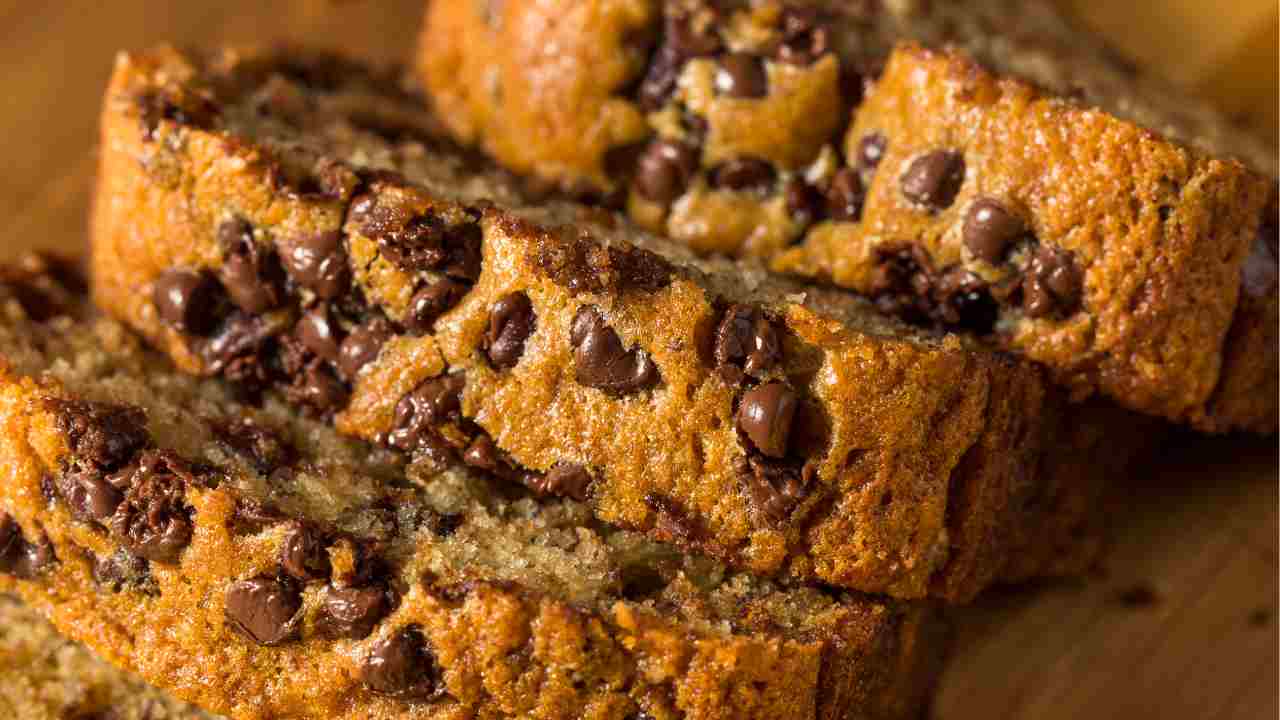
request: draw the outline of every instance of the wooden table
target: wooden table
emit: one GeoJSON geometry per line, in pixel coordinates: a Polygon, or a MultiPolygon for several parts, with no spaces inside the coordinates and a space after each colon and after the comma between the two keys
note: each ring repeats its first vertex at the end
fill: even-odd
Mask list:
{"type": "MultiPolygon", "coordinates": [[[[1147,717],[1164,719],[1277,718],[1280,692],[1277,634],[1278,488],[1276,441],[1176,437],[1162,445],[1160,461],[1143,467],[1124,483],[1114,550],[1096,576],[1083,581],[997,593],[957,613],[958,645],[932,716],[939,719],[982,718],[1091,719],[1147,717]]],[[[34,3],[0,0],[0,63],[4,68],[6,104],[0,118],[5,173],[0,173],[0,256],[31,247],[74,249],[83,245],[98,103],[115,50],[166,41],[197,43],[293,40],[354,49],[387,61],[402,55],[413,42],[418,0],[370,2],[178,2],[129,0],[34,3]]],[[[1276,86],[1252,78],[1276,71],[1275,4],[1270,0],[1271,20],[1260,32],[1239,31],[1246,45],[1264,35],[1262,58],[1270,57],[1269,68],[1245,61],[1237,88],[1262,87],[1251,106],[1275,109],[1276,86]]],[[[1153,3],[1100,3],[1087,6],[1086,13],[1103,27],[1144,27],[1116,21],[1118,6],[1149,8],[1153,3]]],[[[1197,69],[1184,82],[1224,86],[1210,79],[1231,63],[1195,56],[1184,67],[1197,69]]],[[[1223,17],[1255,3],[1231,2],[1213,6],[1215,27],[1240,28],[1223,17]]],[[[1185,13],[1161,18],[1163,23],[1183,22],[1194,2],[1167,0],[1185,13]]],[[[1159,57],[1161,43],[1147,43],[1136,51],[1144,57],[1159,57]]],[[[1204,45],[1221,59],[1232,55],[1211,41],[1204,45]]],[[[1178,51],[1193,56],[1199,44],[1184,41],[1178,51]]]]}

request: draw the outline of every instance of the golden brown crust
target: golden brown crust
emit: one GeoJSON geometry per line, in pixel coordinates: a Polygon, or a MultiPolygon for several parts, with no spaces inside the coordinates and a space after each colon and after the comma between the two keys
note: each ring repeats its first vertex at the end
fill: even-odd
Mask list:
{"type": "MultiPolygon", "coordinates": [[[[201,351],[204,342],[161,322],[150,299],[156,278],[172,268],[224,272],[218,232],[228,216],[244,217],[266,249],[283,251],[301,225],[311,232],[343,230],[355,285],[377,314],[407,325],[406,307],[424,281],[411,258],[438,238],[475,238],[480,256],[478,273],[429,333],[399,331],[349,385],[350,397],[329,408],[340,430],[374,441],[394,439],[405,394],[445,372],[465,381],[461,424],[446,420],[433,447],[453,445],[460,455],[473,442],[493,440],[512,479],[542,487],[544,474],[566,463],[584,467],[594,478],[589,495],[598,517],[717,555],[743,567],[911,598],[929,594],[964,601],[1001,576],[1016,554],[1034,556],[1069,543],[1065,538],[1017,546],[1006,539],[1040,523],[1047,506],[1024,508],[1015,501],[1054,481],[1038,461],[1058,422],[1060,402],[1033,365],[967,346],[958,339],[926,336],[880,318],[853,297],[789,283],[745,264],[699,263],[605,213],[561,205],[513,210],[505,205],[474,210],[399,179],[375,176],[364,185],[340,229],[330,202],[293,197],[271,201],[267,170],[225,159],[228,152],[256,153],[252,143],[182,123],[162,123],[148,141],[128,99],[154,83],[155,70],[174,60],[162,54],[122,59],[108,95],[93,242],[96,301],[166,349],[188,370],[220,371],[201,351]],[[738,432],[737,407],[752,378],[727,381],[711,347],[729,305],[759,308],[782,343],[782,359],[766,369],[767,379],[784,382],[803,400],[802,425],[784,463],[764,463],[738,432]],[[638,348],[653,371],[649,382],[606,392],[581,381],[572,325],[590,305],[623,348],[638,348]],[[490,361],[491,309],[507,296],[525,296],[535,321],[513,368],[490,361]],[[167,185],[152,168],[166,167],[167,185]],[[238,189],[253,185],[246,202],[238,189]]],[[[494,180],[477,176],[490,195],[508,193],[494,180]]],[[[272,357],[256,356],[254,367],[272,368],[272,357]]],[[[1091,474],[1081,486],[1104,481],[1091,474]]]]}
{"type": "MultiPolygon", "coordinates": [[[[383,558],[397,599],[369,636],[334,640],[323,630],[322,587],[285,579],[282,548],[298,523],[320,527],[322,520],[260,503],[248,465],[210,464],[215,411],[265,424],[271,417],[224,401],[222,389],[171,373],[114,322],[60,319],[33,323],[20,303],[3,300],[6,355],[0,362],[0,454],[8,471],[0,488],[0,591],[16,592],[65,634],[180,697],[237,718],[446,718],[515,716],[535,718],[631,718],[642,712],[654,718],[912,718],[928,696],[943,647],[929,609],[848,596],[824,599],[767,588],[718,595],[681,576],[663,591],[661,603],[599,598],[578,604],[487,575],[480,564],[465,569],[466,583],[433,574],[413,556],[383,558]],[[191,538],[169,555],[127,541],[114,521],[87,522],[64,484],[87,467],[120,467],[129,453],[158,453],[190,468],[179,489],[191,538]],[[375,694],[367,683],[370,653],[407,627],[417,627],[425,641],[434,692],[416,699],[375,694]],[[265,577],[299,598],[289,633],[269,644],[257,644],[232,628],[230,590],[248,578],[265,577]],[[140,401],[152,435],[140,448],[129,420],[101,421],[87,409],[140,401]],[[121,580],[101,568],[122,555],[141,563],[141,579],[121,580]],[[15,564],[36,546],[51,550],[25,565],[15,564]],[[169,426],[176,413],[200,417],[169,426]],[[165,437],[182,440],[177,448],[162,444],[165,437]]],[[[354,477],[343,477],[330,498],[360,491],[354,477]]],[[[332,461],[304,448],[300,468],[332,461]]],[[[420,535],[405,548],[411,553],[427,553],[420,535]]],[[[334,577],[345,563],[331,547],[334,577]]],[[[270,484],[289,483],[284,474],[270,473],[270,484]]]]}
{"type": "Polygon", "coordinates": [[[1236,154],[1257,170],[1275,175],[1275,153],[1206,108],[1126,65],[1092,36],[1068,25],[1044,2],[842,3],[804,0],[754,3],[636,0],[627,5],[631,27],[599,21],[606,3],[588,0],[566,3],[577,23],[554,23],[545,3],[516,0],[503,3],[429,3],[418,56],[419,77],[434,103],[448,111],[450,129],[515,171],[625,199],[635,221],[699,251],[768,258],[775,269],[805,275],[892,300],[885,306],[910,318],[991,336],[996,345],[1043,363],[1077,400],[1098,393],[1129,408],[1209,431],[1275,432],[1280,419],[1273,393],[1251,393],[1243,388],[1269,387],[1278,356],[1265,317],[1277,306],[1277,295],[1237,303],[1241,269],[1271,181],[1226,158],[1236,154]],[[1037,244],[987,265],[961,248],[965,215],[979,198],[998,202],[1031,226],[1037,244]],[[1020,283],[1038,246],[1074,253],[1084,287],[1062,311],[1026,315],[1020,283]],[[964,162],[960,194],[935,211],[904,199],[899,185],[909,162],[940,148],[957,152],[964,162]],[[886,255],[906,246],[930,263],[927,286],[885,283],[886,255]],[[747,97],[734,96],[730,53],[751,55],[761,77],[747,97]],[[526,61],[543,37],[529,28],[545,28],[559,51],[553,65],[526,61]],[[977,290],[979,309],[948,308],[957,277],[977,290]],[[574,143],[575,137],[605,137],[629,108],[625,144],[574,143]],[[877,134],[889,153],[865,159],[861,142],[877,134]],[[937,54],[896,44],[905,40],[958,50],[937,54]],[[613,62],[608,82],[594,81],[601,62],[613,62]],[[842,144],[838,137],[851,107],[853,125],[842,144]],[[506,91],[522,97],[518,110],[510,111],[506,91]],[[902,290],[928,297],[901,302],[902,290]],[[647,41],[648,63],[634,58],[647,41]],[[888,75],[871,82],[888,60],[888,75]]]}

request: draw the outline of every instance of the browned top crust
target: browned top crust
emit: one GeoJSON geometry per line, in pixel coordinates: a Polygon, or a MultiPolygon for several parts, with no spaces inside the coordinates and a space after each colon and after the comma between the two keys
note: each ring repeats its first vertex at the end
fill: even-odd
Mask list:
{"type": "Polygon", "coordinates": [[[917,716],[936,675],[945,639],[929,608],[820,589],[792,587],[728,570],[718,562],[598,525],[579,502],[533,496],[464,468],[435,469],[428,458],[412,460],[351,441],[267,398],[257,410],[237,403],[228,384],[180,374],[116,323],[90,316],[83,295],[68,315],[34,320],[25,308],[49,280],[18,281],[9,273],[0,290],[0,456],[9,470],[0,486],[0,591],[15,591],[64,633],[174,694],[236,718],[450,718],[515,716],[537,718],[637,718],[907,718],[917,716]]]}
{"type": "MultiPolygon", "coordinates": [[[[419,455],[456,458],[539,492],[582,497],[602,520],[715,555],[741,567],[903,597],[971,598],[1017,562],[1059,571],[1056,555],[1071,540],[1035,534],[1055,505],[1032,501],[1058,485],[1056,464],[1043,461],[1066,419],[1037,366],[946,336],[918,331],[886,318],[852,295],[792,283],[745,261],[703,260],[604,211],[553,201],[528,206],[522,188],[435,139],[430,118],[386,93],[369,95],[358,75],[327,90],[268,73],[251,83],[236,68],[269,65],[261,56],[228,52],[208,61],[163,50],[122,58],[108,93],[93,236],[95,299],[193,372],[223,374],[251,393],[279,386],[290,400],[351,434],[419,455]],[[159,89],[168,97],[203,96],[222,118],[210,129],[170,118],[144,133],[136,99],[159,89]],[[295,192],[271,184],[282,166],[294,168],[292,186],[320,186],[318,177],[355,176],[329,194],[295,192]],[[416,132],[368,133],[369,119],[391,115],[416,132]]],[[[1067,491],[1082,492],[1103,478],[1087,472],[1067,491]]],[[[1069,526],[1092,511],[1077,504],[1069,526]]]]}
{"type": "Polygon", "coordinates": [[[1040,1],[886,2],[671,0],[579,0],[558,4],[513,0],[502,3],[430,3],[418,55],[418,75],[444,123],[459,140],[480,147],[507,167],[627,210],[637,222],[700,251],[767,258],[774,269],[836,283],[874,297],[881,308],[913,322],[984,336],[993,345],[1044,363],[1077,400],[1099,393],[1129,408],[1213,432],[1240,430],[1274,434],[1279,419],[1274,382],[1280,371],[1271,323],[1277,303],[1274,241],[1275,211],[1263,207],[1275,190],[1276,151],[1200,104],[1166,88],[1040,1]],[[1241,292],[1242,277],[1256,278],[1250,297],[1241,292]],[[966,221],[995,214],[1004,224],[966,221]]]}

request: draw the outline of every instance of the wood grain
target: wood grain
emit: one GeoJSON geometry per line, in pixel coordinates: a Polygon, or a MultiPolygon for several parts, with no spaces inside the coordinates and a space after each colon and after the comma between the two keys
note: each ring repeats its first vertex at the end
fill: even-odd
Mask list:
{"type": "MultiPolygon", "coordinates": [[[[1280,667],[1276,626],[1280,532],[1276,442],[1178,436],[1164,445],[1160,462],[1145,466],[1121,484],[1114,547],[1103,571],[1084,581],[995,593],[956,614],[958,643],[932,715],[937,719],[994,718],[1039,719],[1150,717],[1166,719],[1273,718],[1280,714],[1280,667]]],[[[402,56],[412,44],[420,0],[384,0],[378,3],[272,2],[171,3],[160,0],[115,0],[110,3],[0,3],[0,55],[9,99],[0,118],[7,172],[0,175],[0,257],[34,247],[82,250],[98,103],[116,50],[167,41],[183,44],[290,41],[345,48],[388,62],[402,56]]],[[[1231,28],[1231,44],[1206,30],[1204,43],[1187,41],[1170,44],[1187,63],[1183,83],[1229,89],[1233,109],[1276,105],[1275,20],[1235,24],[1235,4],[1169,0],[1170,19],[1199,11],[1204,28],[1231,28]],[[1269,57],[1270,84],[1256,59],[1269,57]]],[[[1064,1],[1114,14],[1129,9],[1130,19],[1113,27],[1158,27],[1133,20],[1135,8],[1150,13],[1154,3],[1064,1]]],[[[1134,57],[1150,58],[1150,31],[1136,39],[1134,57]]]]}

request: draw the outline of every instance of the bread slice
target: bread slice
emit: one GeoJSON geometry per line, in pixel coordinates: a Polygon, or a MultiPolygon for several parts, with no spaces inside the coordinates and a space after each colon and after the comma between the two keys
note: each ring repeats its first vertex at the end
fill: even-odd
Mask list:
{"type": "MultiPolygon", "coordinates": [[[[1037,367],[954,337],[920,331],[881,316],[865,300],[772,276],[751,263],[697,259],[684,248],[646,234],[613,214],[578,205],[530,199],[526,189],[438,138],[433,119],[371,71],[309,56],[226,52],[203,57],[165,50],[122,57],[107,95],[93,236],[94,298],[193,372],[229,376],[251,394],[270,386],[346,433],[421,456],[456,458],[546,494],[579,497],[604,521],[722,558],[737,567],[907,598],[965,600],[1002,577],[1010,564],[1060,568],[1061,550],[1075,539],[1038,533],[1055,511],[1051,487],[1091,498],[1103,474],[1064,469],[1056,439],[1089,415],[1066,410],[1037,367]]],[[[1084,503],[1071,503],[1065,526],[1089,525],[1101,511],[1084,503]]]]}
{"type": "Polygon", "coordinates": [[[981,335],[992,345],[1044,363],[1077,398],[1100,394],[1126,407],[1210,431],[1276,432],[1278,400],[1276,150],[1135,67],[1090,34],[1063,20],[1047,0],[840,2],[830,1],[575,0],[559,4],[514,0],[501,3],[429,3],[417,59],[418,76],[451,133],[515,170],[626,208],[639,223],[698,250],[766,258],[774,269],[836,283],[875,297],[881,307],[913,322],[981,335]]]}
{"type": "Polygon", "coordinates": [[[59,635],[43,618],[12,596],[0,594],[0,708],[7,716],[27,720],[216,720],[214,716],[181,702],[101,660],[86,648],[59,635]]]}
{"type": "Polygon", "coordinates": [[[729,570],[716,561],[600,525],[580,502],[545,498],[480,473],[345,440],[317,421],[308,421],[268,396],[257,410],[236,402],[226,383],[181,374],[117,323],[90,315],[84,293],[67,288],[54,264],[33,260],[2,272],[0,311],[0,456],[8,469],[0,485],[0,591],[17,593],[67,635],[179,697],[237,718],[437,718],[509,716],[551,718],[915,718],[929,695],[945,646],[944,628],[930,608],[819,588],[792,587],[729,570]]]}

